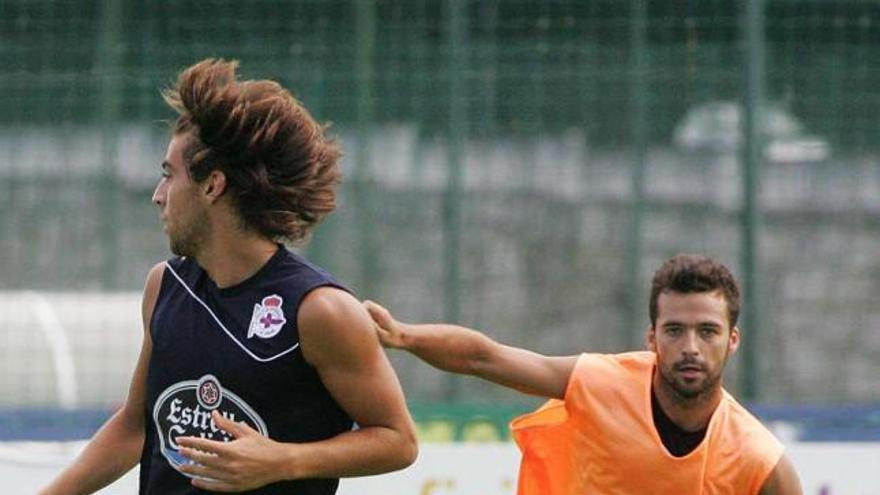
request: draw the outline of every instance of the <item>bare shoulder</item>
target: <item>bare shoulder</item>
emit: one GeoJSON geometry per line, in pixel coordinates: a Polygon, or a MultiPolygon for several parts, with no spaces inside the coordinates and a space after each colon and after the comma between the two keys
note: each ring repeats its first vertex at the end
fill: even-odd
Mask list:
{"type": "Polygon", "coordinates": [[[318,365],[328,359],[354,359],[365,348],[378,348],[378,341],[372,328],[372,321],[358,300],[349,293],[337,288],[328,286],[315,289],[308,294],[301,303],[297,316],[297,325],[304,356],[312,365],[318,365]]]}
{"type": "Polygon", "coordinates": [[[316,328],[329,329],[331,331],[346,323],[350,323],[352,319],[361,319],[367,316],[358,300],[346,291],[330,286],[316,288],[308,293],[300,304],[297,319],[301,334],[304,330],[307,333],[316,328]]]}
{"type": "Polygon", "coordinates": [[[165,270],[165,262],[158,262],[149,271],[146,277],[142,303],[142,314],[145,324],[145,329],[149,328],[149,324],[159,293],[165,270]]]}
{"type": "Polygon", "coordinates": [[[799,478],[793,464],[787,456],[783,454],[775,467],[761,488],[760,495],[801,495],[803,493],[799,478]]]}
{"type": "Polygon", "coordinates": [[[158,293],[164,275],[166,264],[165,262],[158,262],[150,269],[146,277],[145,286],[145,292],[154,292],[158,293]]]}

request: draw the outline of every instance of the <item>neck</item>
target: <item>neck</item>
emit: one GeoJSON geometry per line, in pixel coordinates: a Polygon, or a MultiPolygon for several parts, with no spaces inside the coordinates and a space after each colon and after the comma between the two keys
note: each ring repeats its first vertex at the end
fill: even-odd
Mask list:
{"type": "Polygon", "coordinates": [[[660,375],[659,370],[655,367],[652,380],[652,386],[660,407],[670,420],[683,430],[690,432],[698,431],[706,428],[723,395],[720,382],[710,389],[694,398],[685,398],[678,394],[660,375]]]}
{"type": "Polygon", "coordinates": [[[278,246],[271,240],[253,233],[222,229],[210,237],[193,257],[220,289],[236,285],[250,277],[266,264],[271,257],[276,253],[278,246]]]}

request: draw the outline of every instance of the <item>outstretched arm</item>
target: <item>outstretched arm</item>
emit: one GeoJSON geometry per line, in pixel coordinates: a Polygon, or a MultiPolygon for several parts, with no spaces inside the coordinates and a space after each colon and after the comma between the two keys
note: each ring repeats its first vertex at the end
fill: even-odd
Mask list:
{"type": "Polygon", "coordinates": [[[501,344],[474,330],[460,326],[444,324],[408,324],[397,321],[385,308],[369,300],[364,304],[376,324],[376,331],[382,344],[387,347],[406,350],[436,368],[455,373],[472,375],[529,394],[553,398],[564,398],[569,378],[578,356],[550,357],[526,350],[501,344]]]}

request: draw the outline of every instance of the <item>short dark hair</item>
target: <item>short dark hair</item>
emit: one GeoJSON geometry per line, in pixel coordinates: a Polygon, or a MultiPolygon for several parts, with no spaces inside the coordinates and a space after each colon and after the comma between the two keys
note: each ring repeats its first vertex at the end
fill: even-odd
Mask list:
{"type": "Polygon", "coordinates": [[[237,61],[206,59],[184,70],[174,86],[163,91],[164,100],[180,114],[173,126],[174,135],[189,135],[192,139],[183,152],[188,172],[194,181],[201,182],[215,169],[226,174],[229,195],[246,228],[274,240],[298,241],[307,236],[313,226],[336,208],[335,189],[341,178],[338,163],[342,155],[340,147],[325,134],[327,127],[316,122],[302,104],[276,82],[267,80],[236,80],[237,61]]]}
{"type": "Polygon", "coordinates": [[[740,292],[737,282],[727,267],[715,260],[704,256],[696,255],[681,254],[665,261],[655,273],[652,282],[649,311],[652,328],[656,325],[658,309],[657,302],[660,294],[669,292],[688,293],[695,293],[719,291],[724,297],[727,304],[728,318],[731,328],[736,325],[740,310],[740,292]]]}

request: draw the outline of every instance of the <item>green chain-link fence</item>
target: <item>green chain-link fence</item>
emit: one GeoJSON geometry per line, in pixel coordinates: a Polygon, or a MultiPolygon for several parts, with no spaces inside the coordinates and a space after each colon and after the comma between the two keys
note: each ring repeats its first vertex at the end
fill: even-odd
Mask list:
{"type": "MultiPolygon", "coordinates": [[[[9,292],[0,344],[2,384],[11,404],[54,405],[54,388],[35,385],[59,379],[44,342],[36,338],[46,300],[57,313],[58,326],[74,343],[73,365],[80,383],[106,382],[109,393],[89,395],[82,386],[76,404],[105,404],[116,390],[121,400],[130,368],[106,357],[124,352],[107,345],[107,333],[139,334],[137,308],[130,312],[131,325],[86,332],[55,303],[83,291],[138,291],[149,266],[169,255],[149,196],[157,178],[171,114],[157,94],[184,67],[204,57],[240,58],[244,77],[279,79],[339,135],[347,151],[340,209],[322,225],[304,251],[365,296],[385,302],[404,320],[450,320],[481,328],[500,340],[549,353],[628,350],[638,345],[647,322],[647,285],[658,262],[679,251],[702,252],[722,258],[748,285],[745,357],[735,360],[729,386],[757,400],[775,402],[880,400],[880,162],[880,1],[811,0],[721,1],[330,0],[181,2],[1,0],[0,17],[0,288],[9,292]],[[749,134],[748,117],[759,117],[749,134]]],[[[404,356],[393,356],[409,397],[424,401],[517,402],[518,395],[469,379],[453,380],[404,356]]],[[[71,308],[94,311],[89,323],[99,327],[112,302],[71,308]]]]}

